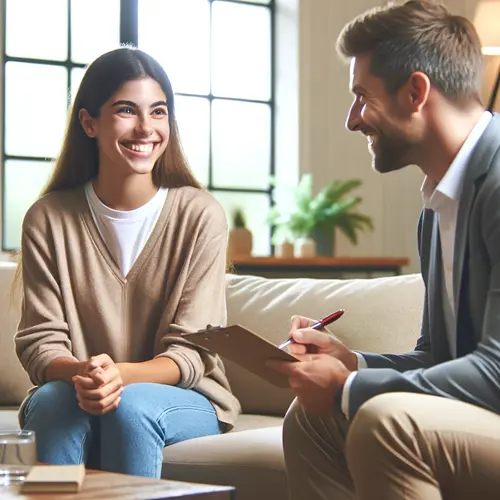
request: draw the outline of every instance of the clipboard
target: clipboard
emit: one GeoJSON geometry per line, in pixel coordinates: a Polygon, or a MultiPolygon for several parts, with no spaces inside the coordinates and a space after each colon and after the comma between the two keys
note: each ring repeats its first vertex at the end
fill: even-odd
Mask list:
{"type": "Polygon", "coordinates": [[[288,379],[284,374],[266,366],[266,360],[273,359],[294,362],[299,361],[294,356],[279,348],[273,343],[240,325],[211,327],[209,324],[206,329],[195,332],[182,334],[182,337],[197,345],[228,359],[261,378],[280,388],[289,388],[288,379]]]}

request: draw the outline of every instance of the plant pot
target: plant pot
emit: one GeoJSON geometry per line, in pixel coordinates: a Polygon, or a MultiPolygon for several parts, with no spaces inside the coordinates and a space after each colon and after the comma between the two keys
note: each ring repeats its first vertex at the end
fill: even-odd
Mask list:
{"type": "Polygon", "coordinates": [[[295,255],[298,257],[307,258],[316,257],[316,242],[311,238],[305,237],[303,238],[298,238],[295,243],[295,255]]]}
{"type": "Polygon", "coordinates": [[[244,228],[236,228],[231,230],[229,234],[228,248],[231,258],[237,256],[246,257],[251,255],[253,242],[252,233],[248,229],[244,228]]]}
{"type": "Polygon", "coordinates": [[[275,245],[275,256],[279,258],[293,258],[294,256],[294,247],[292,243],[288,241],[284,241],[284,242],[275,245]]]}
{"type": "Polygon", "coordinates": [[[316,243],[316,251],[318,256],[333,257],[335,254],[335,229],[331,225],[327,225],[323,226],[321,225],[312,230],[311,236],[316,243]]]}

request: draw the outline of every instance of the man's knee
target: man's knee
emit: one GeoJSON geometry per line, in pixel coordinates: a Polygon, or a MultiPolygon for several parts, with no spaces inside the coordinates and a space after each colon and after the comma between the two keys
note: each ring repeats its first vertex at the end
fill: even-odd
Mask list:
{"type": "Polygon", "coordinates": [[[387,393],[372,398],[362,405],[356,414],[350,426],[346,442],[346,457],[349,463],[362,453],[372,450],[378,453],[383,453],[391,448],[384,445],[388,440],[403,439],[407,438],[412,439],[413,427],[412,412],[413,404],[419,402],[414,400],[417,395],[404,393],[387,393]]]}
{"type": "Polygon", "coordinates": [[[285,415],[283,426],[283,439],[287,441],[289,437],[295,435],[300,428],[298,424],[303,412],[301,407],[296,398],[290,406],[285,415]]]}
{"type": "Polygon", "coordinates": [[[307,414],[296,398],[290,406],[285,416],[283,424],[283,439],[285,448],[289,445],[297,446],[301,441],[301,437],[308,437],[315,426],[315,416],[307,414]]]}
{"type": "Polygon", "coordinates": [[[328,415],[319,415],[306,412],[296,398],[286,413],[283,425],[283,443],[286,454],[288,448],[292,452],[298,448],[307,448],[311,445],[311,441],[319,440],[340,451],[343,447],[343,440],[348,424],[342,415],[336,413],[328,415]]]}

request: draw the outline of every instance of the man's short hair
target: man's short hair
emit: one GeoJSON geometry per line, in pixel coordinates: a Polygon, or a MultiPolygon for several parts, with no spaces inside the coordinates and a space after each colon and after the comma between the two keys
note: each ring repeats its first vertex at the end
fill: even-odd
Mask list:
{"type": "Polygon", "coordinates": [[[472,23],[464,17],[451,14],[443,4],[426,0],[411,0],[399,5],[392,4],[372,9],[359,16],[344,27],[337,41],[337,51],[347,59],[366,54],[370,56],[371,74],[382,79],[388,93],[395,93],[408,79],[413,72],[424,72],[436,88],[451,101],[464,103],[472,101],[481,101],[480,95],[482,82],[484,61],[478,35],[472,23]]]}

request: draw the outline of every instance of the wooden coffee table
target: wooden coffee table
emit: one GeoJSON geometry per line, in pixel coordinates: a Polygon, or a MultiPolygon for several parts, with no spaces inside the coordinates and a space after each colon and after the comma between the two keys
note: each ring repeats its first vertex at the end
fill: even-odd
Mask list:
{"type": "Polygon", "coordinates": [[[4,487],[0,486],[0,499],[5,500],[23,499],[30,500],[102,500],[112,499],[121,500],[156,500],[171,499],[194,500],[235,500],[235,489],[231,487],[197,484],[166,480],[154,479],[91,470],[87,470],[85,479],[81,491],[75,494],[32,494],[24,495],[19,492],[19,486],[4,487]]]}

